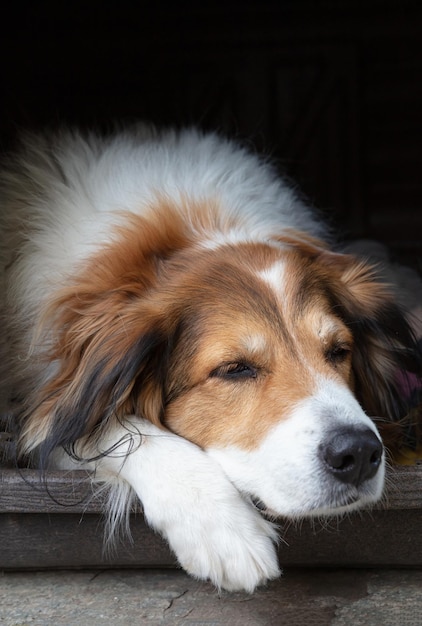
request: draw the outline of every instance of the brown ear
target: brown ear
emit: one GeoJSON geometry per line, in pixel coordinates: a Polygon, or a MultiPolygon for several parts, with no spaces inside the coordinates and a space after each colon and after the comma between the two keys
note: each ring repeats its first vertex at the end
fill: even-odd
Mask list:
{"type": "Polygon", "coordinates": [[[111,420],[135,413],[160,424],[162,405],[162,373],[165,367],[170,322],[165,303],[160,301],[157,288],[161,268],[172,255],[190,245],[191,240],[182,219],[175,217],[170,207],[160,206],[148,221],[138,216],[128,215],[125,219],[125,226],[116,228],[114,238],[92,257],[70,283],[59,291],[44,312],[37,340],[49,346],[45,354],[46,366],[54,372],[28,402],[22,445],[26,452],[37,445],[44,461],[56,446],[69,446],[82,436],[95,437],[111,420]]]}
{"type": "Polygon", "coordinates": [[[349,327],[354,337],[353,369],[355,380],[356,394],[366,412],[373,417],[394,421],[399,420],[409,412],[409,395],[403,387],[403,382],[410,371],[418,378],[422,378],[422,353],[406,317],[406,314],[396,302],[392,291],[386,283],[381,280],[377,268],[350,255],[330,251],[324,242],[297,231],[290,231],[275,239],[296,249],[307,258],[312,265],[312,270],[324,286],[324,290],[331,302],[334,312],[339,315],[349,327]]]}
{"type": "Polygon", "coordinates": [[[160,424],[162,405],[162,382],[159,376],[165,367],[166,349],[166,333],[155,318],[138,303],[115,306],[111,298],[106,298],[99,304],[95,304],[92,311],[85,310],[82,316],[80,310],[71,317],[68,311],[56,318],[56,324],[64,323],[56,336],[56,342],[48,357],[58,369],[46,385],[39,390],[28,415],[24,441],[37,441],[41,460],[47,460],[53,449],[59,446],[67,447],[83,436],[95,437],[114,420],[119,420],[124,415],[137,414],[160,424]]]}
{"type": "Polygon", "coordinates": [[[331,272],[334,280],[327,283],[335,309],[352,331],[354,338],[353,367],[356,394],[366,412],[372,417],[395,421],[404,417],[411,409],[410,394],[403,384],[410,372],[420,378],[422,374],[422,353],[407,318],[406,313],[396,301],[392,290],[378,275],[377,268],[348,255],[330,254],[323,251],[316,261],[326,271],[331,272]]]}

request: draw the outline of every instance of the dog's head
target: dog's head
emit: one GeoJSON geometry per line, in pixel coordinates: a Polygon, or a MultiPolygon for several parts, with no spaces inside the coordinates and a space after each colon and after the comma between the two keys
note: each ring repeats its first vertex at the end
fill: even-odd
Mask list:
{"type": "Polygon", "coordinates": [[[408,326],[385,286],[377,281],[373,269],[349,256],[329,252],[323,245],[303,234],[291,232],[257,244],[235,234],[226,223],[224,237],[210,237],[206,216],[213,214],[210,207],[200,209],[197,226],[187,229],[185,220],[163,207],[154,220],[127,215],[127,224],[118,228],[114,240],[92,256],[49,307],[44,322],[53,343],[48,358],[55,363],[56,373],[46,382],[28,424],[26,436],[47,454],[57,445],[69,446],[83,436],[92,445],[108,427],[130,415],[139,415],[197,444],[216,458],[237,488],[275,514],[298,516],[346,510],[379,498],[384,480],[384,449],[372,418],[397,419],[405,412],[397,382],[398,369],[418,369],[416,346],[408,326]]]}

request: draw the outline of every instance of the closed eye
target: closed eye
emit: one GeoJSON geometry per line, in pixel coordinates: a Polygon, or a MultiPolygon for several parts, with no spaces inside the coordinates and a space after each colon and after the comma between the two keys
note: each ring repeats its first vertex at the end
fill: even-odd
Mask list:
{"type": "Polygon", "coordinates": [[[258,368],[250,364],[241,362],[232,362],[223,364],[214,369],[210,374],[210,377],[225,379],[231,381],[235,381],[247,379],[253,379],[257,378],[258,372],[258,368]]]}

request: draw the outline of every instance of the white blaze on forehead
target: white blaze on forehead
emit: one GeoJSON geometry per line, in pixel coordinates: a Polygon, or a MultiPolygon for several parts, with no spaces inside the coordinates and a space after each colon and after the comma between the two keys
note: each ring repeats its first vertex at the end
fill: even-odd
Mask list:
{"type": "Polygon", "coordinates": [[[267,347],[267,343],[266,339],[263,335],[259,334],[250,334],[244,338],[242,342],[242,346],[247,352],[254,353],[265,351],[267,347]]]}
{"type": "Polygon", "coordinates": [[[268,284],[274,291],[278,293],[281,291],[284,280],[285,268],[285,263],[282,261],[278,261],[274,263],[274,264],[267,268],[258,272],[258,276],[268,284]]]}

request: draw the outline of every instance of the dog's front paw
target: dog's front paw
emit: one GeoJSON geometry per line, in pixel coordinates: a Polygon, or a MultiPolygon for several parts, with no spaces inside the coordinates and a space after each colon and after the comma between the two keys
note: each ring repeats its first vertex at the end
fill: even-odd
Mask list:
{"type": "Polygon", "coordinates": [[[277,533],[274,525],[264,519],[250,505],[243,501],[235,489],[226,501],[210,500],[201,504],[199,509],[186,511],[183,523],[166,524],[163,534],[166,536],[182,567],[193,576],[202,579],[208,579],[217,587],[232,591],[240,591],[253,592],[256,587],[280,575],[276,549],[277,533]]]}
{"type": "MultiPolygon", "coordinates": [[[[277,534],[275,526],[263,518],[249,502],[245,501],[223,472],[220,466],[194,445],[178,438],[166,440],[167,455],[153,473],[147,470],[146,453],[148,447],[158,447],[158,440],[145,441],[143,452],[144,456],[143,470],[135,480],[148,522],[166,538],[182,567],[190,574],[201,579],[208,579],[218,587],[226,590],[251,592],[259,585],[279,576],[280,572],[276,552],[277,534]]],[[[161,439],[160,452],[164,443],[161,439]]]]}
{"type": "MultiPolygon", "coordinates": [[[[144,420],[134,418],[131,423],[142,433],[142,445],[120,458],[110,455],[102,459],[101,468],[128,482],[140,498],[148,523],[165,537],[182,567],[190,574],[201,579],[210,579],[218,588],[251,592],[261,584],[280,575],[276,552],[277,535],[275,526],[264,519],[254,507],[243,498],[224,473],[219,464],[195,445],[171,433],[166,433],[144,420]]],[[[120,433],[115,433],[114,437],[117,441],[120,433]]]]}

